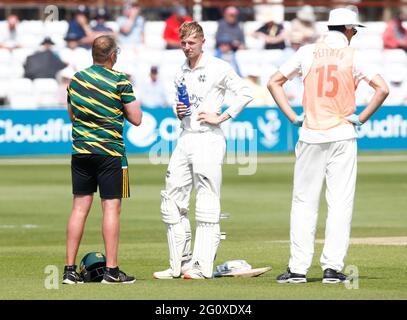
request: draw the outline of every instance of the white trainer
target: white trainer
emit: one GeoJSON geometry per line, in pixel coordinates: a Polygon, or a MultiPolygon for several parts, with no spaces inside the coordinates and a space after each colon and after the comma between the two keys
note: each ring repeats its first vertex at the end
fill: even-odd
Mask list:
{"type": "Polygon", "coordinates": [[[153,273],[153,277],[156,279],[170,279],[179,278],[179,275],[178,277],[174,276],[173,272],[174,271],[170,268],[167,269],[162,271],[155,272],[153,273]]]}
{"type": "MultiPolygon", "coordinates": [[[[176,277],[174,276],[173,271],[171,268],[169,268],[163,271],[154,272],[152,276],[156,279],[171,279],[178,278],[181,276],[176,277]]],[[[192,267],[191,259],[182,263],[181,270],[181,275],[182,275],[189,271],[192,267]]]]}

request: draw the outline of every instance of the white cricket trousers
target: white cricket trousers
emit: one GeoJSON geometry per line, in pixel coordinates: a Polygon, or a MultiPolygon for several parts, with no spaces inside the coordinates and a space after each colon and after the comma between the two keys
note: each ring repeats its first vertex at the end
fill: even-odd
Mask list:
{"type": "Polygon", "coordinates": [[[187,216],[191,192],[194,186],[196,190],[196,203],[195,218],[197,223],[196,236],[192,258],[193,265],[199,266],[205,277],[212,277],[213,263],[220,240],[219,222],[220,218],[220,192],[222,180],[222,166],[226,149],[226,143],[223,133],[220,128],[205,132],[193,132],[183,131],[179,139],[170,160],[166,177],[166,187],[162,194],[162,208],[163,221],[172,229],[167,233],[170,250],[170,263],[175,275],[179,274],[181,251],[184,257],[189,255],[190,246],[188,236],[186,237],[180,223],[189,226],[189,221],[187,216]]]}
{"type": "MultiPolygon", "coordinates": [[[[166,179],[166,192],[170,194],[171,198],[175,200],[181,212],[188,212],[190,196],[193,186],[197,191],[197,202],[202,194],[210,193],[216,195],[219,201],[222,178],[222,166],[225,154],[226,146],[225,138],[221,129],[216,129],[212,131],[202,132],[193,132],[183,131],[177,142],[177,145],[171,157],[168,167],[166,179]]],[[[214,220],[210,216],[208,220],[214,220]]],[[[215,217],[216,220],[220,219],[215,217]]]]}
{"type": "Polygon", "coordinates": [[[344,266],[344,260],[348,249],[350,234],[357,169],[357,146],[356,139],[350,139],[341,141],[317,144],[310,144],[299,141],[295,148],[296,160],[294,174],[294,181],[290,225],[290,253],[289,268],[292,273],[307,274],[308,270],[311,265],[314,252],[314,245],[321,189],[326,179],[326,198],[328,210],[325,233],[325,241],[320,261],[322,269],[331,268],[340,272],[344,266]]]}

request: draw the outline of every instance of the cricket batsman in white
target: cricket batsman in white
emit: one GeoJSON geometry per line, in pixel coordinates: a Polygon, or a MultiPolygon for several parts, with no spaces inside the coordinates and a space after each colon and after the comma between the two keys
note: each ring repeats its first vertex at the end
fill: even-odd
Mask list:
{"type": "Polygon", "coordinates": [[[349,46],[351,39],[357,32],[356,27],[363,27],[358,20],[356,12],[348,8],[338,8],[329,12],[328,31],[317,43],[303,46],[270,79],[268,87],[278,106],[294,125],[302,126],[295,150],[296,157],[290,227],[290,257],[287,271],[276,278],[278,283],[306,283],[306,275],[312,262],[320,194],[324,180],[326,180],[326,198],[328,206],[325,234],[325,241],[320,261],[323,272],[322,283],[338,283],[347,281],[346,276],[341,272],[349,243],[356,179],[357,160],[356,127],[364,124],[380,106],[388,95],[388,88],[382,77],[365,64],[359,52],[349,46]],[[303,76],[304,90],[303,103],[304,113],[300,116],[295,113],[289,104],[283,90],[283,83],[299,74],[303,76]],[[375,91],[369,103],[359,115],[356,114],[355,91],[360,80],[366,81],[375,91]]]}
{"type": "Polygon", "coordinates": [[[175,76],[175,87],[181,82],[185,83],[189,96],[190,106],[188,107],[176,99],[174,110],[177,116],[181,121],[182,132],[170,160],[166,176],[166,187],[161,193],[161,209],[162,219],[166,226],[169,251],[170,269],[153,273],[155,279],[166,279],[179,278],[182,274],[184,279],[202,279],[213,278],[213,265],[220,239],[220,193],[222,178],[222,166],[226,149],[226,142],[219,124],[231,118],[235,118],[252,99],[250,90],[227,62],[214,57],[203,52],[203,47],[205,40],[202,27],[196,22],[185,22],[180,28],[181,47],[186,57],[186,61],[175,76]],[[188,214],[190,195],[194,185],[196,189],[196,231],[193,252],[191,257],[191,229],[188,214]],[[225,95],[228,90],[234,94],[234,104],[228,108],[222,114],[221,109],[225,95]],[[189,107],[192,115],[186,116],[189,107]]]}

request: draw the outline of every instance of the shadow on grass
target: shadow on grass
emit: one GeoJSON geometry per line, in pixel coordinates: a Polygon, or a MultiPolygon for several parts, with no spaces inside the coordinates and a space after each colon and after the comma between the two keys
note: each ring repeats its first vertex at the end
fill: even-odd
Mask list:
{"type": "MultiPolygon", "coordinates": [[[[358,280],[379,280],[384,278],[378,277],[362,276],[360,276],[359,275],[358,280]]],[[[322,282],[322,277],[320,278],[307,278],[307,282],[311,283],[316,282],[322,282]]],[[[356,280],[355,278],[354,280],[356,280]]]]}

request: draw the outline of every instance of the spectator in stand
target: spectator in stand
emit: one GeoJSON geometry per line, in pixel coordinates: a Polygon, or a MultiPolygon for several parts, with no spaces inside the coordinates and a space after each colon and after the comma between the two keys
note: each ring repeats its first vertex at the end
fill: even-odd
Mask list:
{"type": "Polygon", "coordinates": [[[288,41],[289,45],[285,50],[285,54],[284,56],[286,60],[287,58],[286,53],[291,55],[295,53],[302,45],[303,38],[301,34],[296,32],[295,32],[293,33],[288,34],[288,41]]]}
{"type": "Polygon", "coordinates": [[[383,34],[383,43],[385,49],[402,49],[407,52],[407,29],[402,26],[403,21],[407,19],[407,13],[403,12],[399,12],[396,17],[389,21],[385,30],[383,34]]]}
{"type": "Polygon", "coordinates": [[[114,33],[112,29],[107,26],[106,27],[106,22],[109,18],[109,13],[107,9],[102,7],[99,7],[96,12],[95,19],[96,24],[92,27],[92,30],[103,34],[107,34],[114,35],[114,33]]]}
{"type": "Polygon", "coordinates": [[[139,5],[135,2],[130,2],[125,5],[123,12],[123,16],[118,17],[117,22],[120,28],[119,38],[119,42],[124,46],[138,46],[144,44],[144,29],[145,19],[140,13],[141,10],[139,5]]]}
{"type": "Polygon", "coordinates": [[[218,38],[218,47],[215,52],[215,56],[229,63],[240,77],[242,77],[238,63],[236,58],[236,54],[234,50],[233,49],[233,41],[231,37],[227,34],[224,34],[218,38]]]}
{"type": "Polygon", "coordinates": [[[169,103],[166,94],[165,88],[163,84],[160,80],[158,76],[158,66],[151,66],[150,71],[149,78],[147,82],[141,83],[136,92],[138,91],[138,95],[140,103],[142,107],[165,107],[169,106],[169,103]]]}
{"type": "Polygon", "coordinates": [[[52,50],[54,43],[50,37],[45,37],[41,44],[42,47],[40,51],[38,51],[31,55],[27,57],[26,61],[24,65],[24,77],[29,79],[46,78],[56,78],[56,73],[67,66],[52,50]]]}
{"type": "Polygon", "coordinates": [[[5,28],[0,29],[0,48],[3,48],[11,50],[21,47],[21,46],[17,41],[17,27],[19,23],[19,17],[13,14],[7,17],[7,22],[5,26],[5,28]]]}
{"type": "Polygon", "coordinates": [[[318,34],[315,25],[316,18],[315,15],[314,10],[312,6],[306,5],[299,10],[296,15],[296,18],[291,21],[291,27],[289,33],[290,35],[295,37],[295,38],[299,39],[300,46],[308,44],[313,43],[317,40],[318,34]]]}
{"type": "Polygon", "coordinates": [[[191,17],[187,15],[187,12],[185,8],[181,6],[175,6],[173,10],[173,14],[167,19],[165,23],[166,23],[164,32],[163,37],[166,42],[166,49],[180,49],[181,47],[180,41],[179,30],[180,26],[185,22],[193,21],[191,17]]]}
{"type": "Polygon", "coordinates": [[[258,38],[263,38],[265,43],[264,49],[283,49],[286,47],[285,42],[285,33],[283,25],[278,23],[272,20],[265,24],[253,33],[253,37],[258,38]]]}
{"type": "Polygon", "coordinates": [[[73,33],[68,33],[65,38],[66,43],[66,47],[59,51],[59,55],[62,61],[69,65],[67,66],[76,72],[84,69],[92,65],[92,59],[89,51],[79,46],[79,42],[80,38],[77,34],[73,33]]]}
{"type": "Polygon", "coordinates": [[[218,28],[215,36],[216,40],[216,47],[218,48],[220,43],[219,40],[225,35],[229,36],[232,40],[232,46],[233,50],[244,49],[245,47],[245,40],[244,33],[242,29],[239,24],[238,15],[239,17],[239,10],[233,6],[229,6],[225,8],[223,17],[218,23],[218,28]]]}
{"type": "Polygon", "coordinates": [[[89,24],[89,9],[84,5],[79,5],[74,15],[74,17],[69,23],[67,34],[72,33],[76,33],[79,37],[79,42],[80,46],[86,49],[90,49],[94,39],[100,34],[94,32],[91,28],[89,24]]]}

